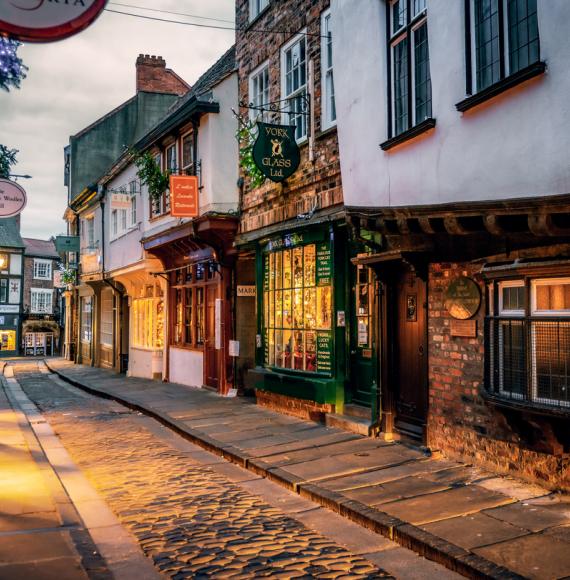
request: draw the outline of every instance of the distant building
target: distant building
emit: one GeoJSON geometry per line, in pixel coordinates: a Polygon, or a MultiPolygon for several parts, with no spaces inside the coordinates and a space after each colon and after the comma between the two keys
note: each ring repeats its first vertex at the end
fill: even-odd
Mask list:
{"type": "Polygon", "coordinates": [[[59,352],[60,342],[60,289],[56,287],[55,281],[60,259],[52,240],[41,240],[29,238],[22,238],[25,245],[24,262],[24,272],[23,309],[21,335],[22,347],[21,354],[28,356],[50,356],[59,352]]]}
{"type": "Polygon", "coordinates": [[[20,350],[22,310],[23,274],[23,255],[25,246],[20,234],[20,222],[19,217],[0,219],[0,357],[17,356],[20,350]]]}

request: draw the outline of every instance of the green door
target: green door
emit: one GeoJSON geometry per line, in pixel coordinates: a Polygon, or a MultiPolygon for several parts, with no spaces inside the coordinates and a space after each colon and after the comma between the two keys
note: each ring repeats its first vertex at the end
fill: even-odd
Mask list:
{"type": "Polygon", "coordinates": [[[373,271],[369,268],[359,265],[353,269],[353,280],[351,296],[351,313],[350,376],[350,403],[368,407],[372,407],[373,363],[373,331],[374,327],[372,318],[374,305],[373,300],[374,296],[373,287],[373,271]]]}

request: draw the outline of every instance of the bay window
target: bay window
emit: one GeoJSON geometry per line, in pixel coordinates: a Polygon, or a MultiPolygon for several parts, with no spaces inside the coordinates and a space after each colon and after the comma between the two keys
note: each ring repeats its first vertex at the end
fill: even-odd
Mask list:
{"type": "Polygon", "coordinates": [[[488,387],[490,391],[500,397],[536,405],[563,408],[570,407],[570,278],[523,278],[492,283],[491,302],[486,329],[486,346],[488,361],[488,387]]]}
{"type": "Polygon", "coordinates": [[[325,241],[272,251],[264,254],[263,310],[265,358],[265,365],[269,367],[332,374],[332,311],[333,307],[331,250],[329,242],[325,241]]]}

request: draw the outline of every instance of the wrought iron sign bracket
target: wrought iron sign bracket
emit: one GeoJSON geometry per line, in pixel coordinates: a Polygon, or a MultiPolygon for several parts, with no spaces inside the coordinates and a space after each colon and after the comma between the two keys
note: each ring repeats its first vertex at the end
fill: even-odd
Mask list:
{"type": "Polygon", "coordinates": [[[310,117],[310,103],[311,99],[310,94],[306,93],[306,94],[256,105],[252,102],[248,103],[247,101],[243,100],[239,102],[239,107],[244,109],[259,111],[262,115],[264,112],[275,113],[288,113],[296,115],[302,115],[308,118],[310,117]],[[289,109],[291,102],[297,100],[303,102],[302,110],[298,111],[289,109]]]}

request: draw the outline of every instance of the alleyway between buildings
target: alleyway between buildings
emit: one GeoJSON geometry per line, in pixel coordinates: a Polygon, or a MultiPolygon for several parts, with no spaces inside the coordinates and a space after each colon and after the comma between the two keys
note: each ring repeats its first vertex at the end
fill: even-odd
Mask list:
{"type": "MultiPolygon", "coordinates": [[[[476,577],[496,577],[563,578],[570,575],[570,503],[567,497],[509,478],[486,472],[467,465],[431,457],[412,447],[359,436],[272,412],[242,398],[223,398],[206,390],[125,377],[99,369],[73,365],[61,360],[49,360],[49,367],[67,381],[86,390],[115,400],[157,419],[188,440],[249,471],[245,479],[260,476],[275,482],[297,494],[296,502],[307,500],[326,507],[346,517],[341,524],[327,511],[331,531],[355,522],[373,531],[398,543],[464,574],[476,577]]],[[[136,452],[145,454],[144,463],[157,466],[146,470],[150,475],[168,464],[168,452],[162,459],[160,449],[142,440],[136,447],[136,452]]],[[[184,464],[176,477],[196,478],[189,488],[206,489],[215,496],[216,478],[209,485],[203,473],[192,475],[184,464]]],[[[310,528],[323,518],[323,509],[313,512],[306,506],[296,517],[310,528]]],[[[229,514],[208,504],[207,517],[224,519],[229,514]]],[[[137,433],[125,423],[125,431],[118,437],[136,443],[137,433]]],[[[367,558],[394,574],[382,558],[383,551],[376,550],[381,556],[367,558]]],[[[99,461],[109,456],[107,445],[117,438],[106,438],[99,461]]],[[[289,503],[294,496],[288,495],[284,507],[287,513],[295,512],[289,503]]],[[[249,483],[252,491],[267,482],[258,479],[249,483]]],[[[143,504],[130,506],[132,516],[143,508],[143,504]]],[[[118,476],[123,470],[118,463],[111,472],[118,476]]],[[[146,483],[143,475],[134,485],[142,488],[146,483]]],[[[223,469],[233,473],[234,466],[224,462],[223,469]]],[[[117,491],[119,505],[123,505],[123,492],[117,491]]],[[[111,486],[118,490],[123,488],[114,481],[111,486]]],[[[75,423],[76,434],[82,425],[75,423]]],[[[221,488],[222,497],[229,492],[221,488]]],[[[131,444],[128,453],[135,454],[131,444]]]]}
{"type": "Polygon", "coordinates": [[[454,580],[460,576],[289,491],[196,446],[149,417],[113,401],[91,396],[58,378],[38,361],[15,361],[5,369],[1,390],[10,398],[12,408],[3,400],[3,463],[13,447],[20,453],[0,483],[2,502],[0,557],[0,580],[25,578],[63,580],[80,578],[148,580],[161,577],[184,578],[396,578],[454,580]],[[44,478],[60,485],[39,493],[44,478]],[[8,486],[16,484],[18,501],[11,501],[8,486]],[[29,481],[20,477],[29,471],[35,474],[29,481]],[[25,430],[31,431],[25,442],[20,438],[25,430]]]}

